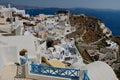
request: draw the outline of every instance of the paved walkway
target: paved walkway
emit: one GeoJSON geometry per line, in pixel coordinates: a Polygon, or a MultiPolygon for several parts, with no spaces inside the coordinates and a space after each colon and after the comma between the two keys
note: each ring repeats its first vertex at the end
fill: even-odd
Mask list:
{"type": "Polygon", "coordinates": [[[14,76],[16,75],[16,69],[17,69],[16,65],[10,65],[8,66],[4,66],[2,70],[1,76],[1,80],[14,80],[14,76]]]}
{"type": "Polygon", "coordinates": [[[16,74],[17,66],[15,65],[10,65],[8,66],[4,66],[4,69],[3,67],[1,75],[0,80],[34,80],[32,79],[24,79],[26,78],[14,79],[14,78],[16,74]]]}

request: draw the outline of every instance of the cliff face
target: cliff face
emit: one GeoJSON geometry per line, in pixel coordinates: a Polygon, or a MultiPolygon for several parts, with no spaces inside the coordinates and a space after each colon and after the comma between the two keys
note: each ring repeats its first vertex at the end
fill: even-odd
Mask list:
{"type": "MultiPolygon", "coordinates": [[[[109,37],[111,35],[111,31],[107,28],[106,29],[105,25],[102,23],[103,22],[98,19],[94,17],[82,14],[78,15],[70,15],[69,20],[70,18],[70,23],[72,27],[76,27],[76,31],[74,32],[75,36],[73,37],[78,38],[79,37],[81,41],[86,42],[84,43],[89,43],[97,41],[102,38],[106,36],[109,37]]],[[[68,36],[69,38],[69,35],[68,36]]]]}
{"type": "Polygon", "coordinates": [[[90,62],[93,61],[97,61],[97,60],[106,62],[108,64],[112,67],[117,70],[120,68],[119,66],[120,62],[120,37],[118,37],[112,36],[112,31],[110,31],[110,29],[106,27],[104,23],[100,20],[94,17],[82,14],[80,15],[70,15],[69,20],[70,18],[70,21],[71,27],[75,27],[76,29],[76,31],[70,34],[66,35],[66,37],[71,38],[69,37],[74,37],[76,41],[76,45],[82,56],[84,60],[86,60],[90,62]]]}

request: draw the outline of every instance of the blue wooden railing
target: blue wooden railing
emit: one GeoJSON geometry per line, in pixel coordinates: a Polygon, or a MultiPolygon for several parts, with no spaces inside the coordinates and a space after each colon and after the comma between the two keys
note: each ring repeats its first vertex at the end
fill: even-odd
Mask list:
{"type": "Polygon", "coordinates": [[[73,80],[79,80],[80,75],[79,77],[80,69],[66,68],[61,68],[49,66],[45,66],[40,64],[36,64],[33,62],[29,65],[31,65],[31,70],[30,71],[31,73],[40,74],[52,76],[60,77],[67,78],[71,78],[73,80]]]}
{"type": "Polygon", "coordinates": [[[84,74],[83,80],[90,80],[90,79],[88,75],[86,70],[85,69],[84,74]]]}

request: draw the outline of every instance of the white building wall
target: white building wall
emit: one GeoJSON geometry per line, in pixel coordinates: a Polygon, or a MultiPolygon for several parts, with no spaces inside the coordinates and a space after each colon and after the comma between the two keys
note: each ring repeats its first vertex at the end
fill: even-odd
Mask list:
{"type": "Polygon", "coordinates": [[[0,52],[2,59],[2,60],[4,63],[4,65],[10,64],[14,64],[15,62],[19,62],[18,59],[18,57],[17,48],[13,46],[3,46],[5,47],[0,47],[0,52]]]}
{"type": "Polygon", "coordinates": [[[0,54],[0,74],[1,76],[1,72],[4,64],[2,56],[2,54],[0,54]]]}
{"type": "Polygon", "coordinates": [[[6,37],[2,37],[1,36],[0,41],[8,44],[12,46],[16,46],[17,47],[17,51],[21,51],[23,49],[27,49],[29,57],[32,58],[36,56],[35,43],[34,45],[35,37],[31,36],[8,36],[6,37]]]}
{"type": "Polygon", "coordinates": [[[1,11],[3,16],[5,17],[3,18],[10,18],[12,15],[12,10],[11,9],[3,8],[5,9],[1,9],[3,10],[1,11]]]}
{"type": "Polygon", "coordinates": [[[16,13],[19,14],[25,15],[25,10],[16,10],[16,13]]]}
{"type": "Polygon", "coordinates": [[[91,63],[86,66],[88,71],[88,75],[90,79],[91,80],[118,80],[112,68],[107,64],[103,62],[97,61],[92,63],[91,63]]]}
{"type": "Polygon", "coordinates": [[[1,72],[5,65],[8,65],[16,63],[14,62],[19,62],[17,48],[15,46],[1,45],[0,46],[0,74],[1,76],[1,72]]]}

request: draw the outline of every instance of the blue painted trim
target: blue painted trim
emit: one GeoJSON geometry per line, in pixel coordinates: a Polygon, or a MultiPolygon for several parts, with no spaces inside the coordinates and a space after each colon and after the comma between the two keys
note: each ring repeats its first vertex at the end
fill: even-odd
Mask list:
{"type": "Polygon", "coordinates": [[[80,75],[79,77],[80,69],[68,68],[61,68],[49,66],[44,66],[40,64],[38,65],[39,64],[34,64],[33,62],[30,64],[31,68],[31,72],[30,70],[31,73],[40,74],[52,76],[58,77],[71,78],[73,80],[79,80],[79,79],[80,75]]]}
{"type": "Polygon", "coordinates": [[[83,80],[90,80],[90,79],[86,70],[84,72],[84,76],[83,80]]]}

